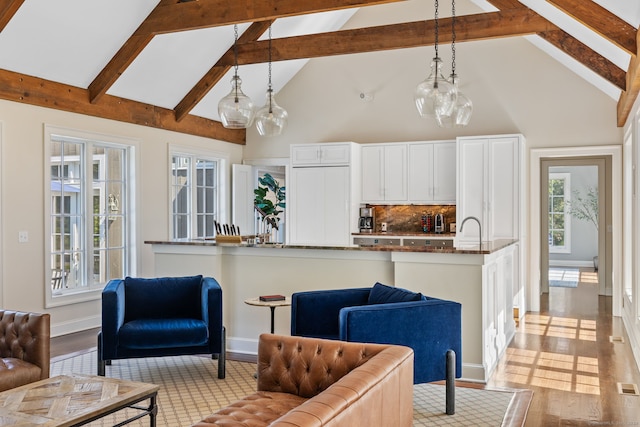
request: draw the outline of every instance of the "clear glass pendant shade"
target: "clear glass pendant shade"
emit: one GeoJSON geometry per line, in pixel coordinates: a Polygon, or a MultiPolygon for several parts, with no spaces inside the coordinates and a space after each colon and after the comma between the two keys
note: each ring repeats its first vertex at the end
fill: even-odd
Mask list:
{"type": "Polygon", "coordinates": [[[470,99],[458,89],[459,81],[457,75],[453,74],[450,77],[450,82],[452,82],[456,90],[456,98],[450,115],[443,115],[436,117],[439,126],[448,128],[457,127],[462,127],[468,125],[473,111],[473,105],[470,99]]]}
{"type": "Polygon", "coordinates": [[[249,97],[243,93],[241,87],[242,81],[239,76],[234,75],[231,81],[232,88],[229,94],[222,98],[218,105],[218,112],[222,123],[225,128],[236,129],[242,129],[250,127],[253,121],[255,112],[253,103],[249,97]]]}
{"type": "Polygon", "coordinates": [[[287,124],[288,115],[287,111],[276,103],[273,91],[270,87],[266,95],[267,98],[266,103],[256,114],[256,128],[261,136],[276,136],[282,133],[287,124]]]}
{"type": "Polygon", "coordinates": [[[419,113],[422,117],[429,118],[437,118],[439,116],[450,116],[457,97],[457,92],[454,85],[444,78],[441,71],[442,63],[439,57],[434,57],[431,66],[431,74],[422,82],[417,87],[414,96],[415,103],[419,113]]]}

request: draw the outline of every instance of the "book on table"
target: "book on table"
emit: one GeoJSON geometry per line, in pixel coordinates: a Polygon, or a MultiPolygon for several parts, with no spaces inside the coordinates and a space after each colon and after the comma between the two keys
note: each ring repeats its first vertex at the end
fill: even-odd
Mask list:
{"type": "Polygon", "coordinates": [[[278,295],[267,295],[259,296],[259,300],[264,302],[281,301],[285,300],[285,296],[276,294],[278,295]]]}

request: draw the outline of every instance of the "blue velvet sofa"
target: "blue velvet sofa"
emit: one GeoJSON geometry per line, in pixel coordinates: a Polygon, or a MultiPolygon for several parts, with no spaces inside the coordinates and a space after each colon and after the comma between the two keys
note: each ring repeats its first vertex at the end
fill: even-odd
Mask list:
{"type": "Polygon", "coordinates": [[[454,413],[455,378],[461,377],[461,303],[429,297],[403,289],[377,283],[371,288],[359,288],[300,292],[292,294],[291,321],[291,335],[357,342],[404,345],[414,349],[414,384],[443,380],[447,381],[447,414],[454,413]]]}
{"type": "Polygon", "coordinates": [[[216,279],[200,276],[188,277],[140,278],[129,278],[112,280],[106,285],[102,293],[102,328],[98,335],[98,375],[105,375],[105,365],[116,359],[203,354],[209,354],[218,359],[218,378],[225,378],[225,329],[222,322],[222,290],[216,279]]]}

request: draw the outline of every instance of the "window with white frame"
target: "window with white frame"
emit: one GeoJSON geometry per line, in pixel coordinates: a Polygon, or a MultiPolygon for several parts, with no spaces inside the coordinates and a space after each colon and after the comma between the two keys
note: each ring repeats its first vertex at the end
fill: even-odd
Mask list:
{"type": "Polygon", "coordinates": [[[215,231],[214,222],[219,220],[220,204],[220,181],[221,159],[212,155],[181,153],[173,152],[171,156],[170,175],[171,201],[171,239],[203,239],[215,237],[215,231]]]}
{"type": "Polygon", "coordinates": [[[124,277],[130,273],[130,211],[128,202],[132,184],[129,179],[130,173],[130,154],[131,146],[112,142],[102,135],[85,134],[74,131],[47,127],[46,140],[48,158],[45,182],[50,203],[45,206],[49,220],[46,228],[50,236],[49,253],[51,277],[50,284],[52,298],[90,291],[98,291],[111,279],[124,277]]]}
{"type": "Polygon", "coordinates": [[[549,173],[549,178],[548,193],[549,201],[548,206],[549,210],[548,215],[548,237],[549,251],[553,253],[570,253],[571,249],[571,219],[567,209],[569,205],[571,191],[570,178],[570,173],[549,173]]]}

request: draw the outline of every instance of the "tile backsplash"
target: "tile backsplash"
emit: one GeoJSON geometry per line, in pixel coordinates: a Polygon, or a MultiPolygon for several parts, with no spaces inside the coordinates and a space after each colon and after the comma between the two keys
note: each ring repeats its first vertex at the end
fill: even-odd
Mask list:
{"type": "Polygon", "coordinates": [[[449,224],[456,222],[456,205],[368,205],[374,208],[374,232],[381,232],[381,222],[387,222],[387,233],[414,233],[418,234],[423,232],[422,227],[421,217],[430,213],[435,217],[436,214],[443,214],[444,218],[445,232],[449,233],[449,224]]]}

